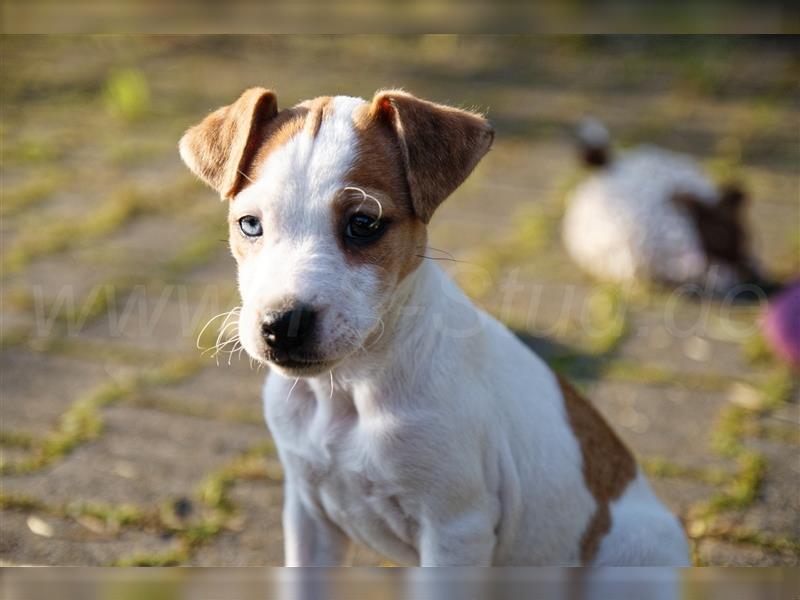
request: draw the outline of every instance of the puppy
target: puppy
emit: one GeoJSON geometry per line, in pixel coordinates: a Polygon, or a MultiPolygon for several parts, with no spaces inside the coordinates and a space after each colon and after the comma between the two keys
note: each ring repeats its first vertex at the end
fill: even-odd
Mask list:
{"type": "Polygon", "coordinates": [[[265,415],[285,471],[284,537],[286,565],[338,565],[345,562],[351,539],[403,565],[688,565],[687,543],[679,522],[656,498],[630,453],[596,411],[499,322],[475,307],[432,261],[423,261],[427,225],[439,205],[463,182],[490,147],[494,132],[481,115],[425,101],[400,91],[379,91],[370,102],[350,97],[320,97],[280,111],[273,91],[255,87],[188,130],[180,142],[180,155],[192,171],[230,202],[230,246],[236,259],[242,304],[239,328],[241,343],[252,357],[272,367],[264,388],[265,415]]]}
{"type": "Polygon", "coordinates": [[[724,294],[739,285],[748,283],[771,287],[761,275],[749,248],[747,229],[743,215],[746,197],[738,187],[731,185],[718,189],[701,170],[691,157],[653,146],[641,146],[628,151],[618,158],[610,157],[608,133],[598,121],[588,120],[579,126],[578,135],[584,162],[598,170],[572,192],[568,199],[563,228],[563,240],[568,253],[580,267],[600,279],[616,282],[651,281],[669,284],[695,283],[711,294],[724,294]]]}

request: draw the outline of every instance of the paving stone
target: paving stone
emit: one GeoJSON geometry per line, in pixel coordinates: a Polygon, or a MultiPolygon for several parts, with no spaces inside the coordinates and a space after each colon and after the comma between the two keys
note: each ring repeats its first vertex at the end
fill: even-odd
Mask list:
{"type": "Polygon", "coordinates": [[[604,326],[596,325],[591,319],[588,309],[589,297],[593,290],[592,286],[581,283],[564,283],[532,278],[529,274],[515,271],[498,274],[497,280],[489,280],[492,286],[490,292],[478,303],[486,310],[502,321],[512,323],[528,335],[553,339],[563,343],[579,346],[596,337],[604,331],[604,326]]]}
{"type": "Polygon", "coordinates": [[[794,400],[783,405],[769,414],[763,417],[764,423],[768,425],[774,425],[791,428],[800,428],[800,403],[795,396],[794,400]]]}
{"type": "Polygon", "coordinates": [[[30,455],[30,450],[23,447],[9,446],[0,447],[0,462],[5,463],[12,464],[21,462],[30,455]]]}
{"type": "Polygon", "coordinates": [[[110,265],[116,269],[118,273],[127,273],[133,276],[140,275],[144,277],[177,254],[197,237],[204,234],[203,228],[189,219],[179,219],[172,215],[153,215],[134,218],[102,242],[83,249],[78,254],[79,258],[86,258],[93,265],[110,265]]]}
{"type": "Polygon", "coordinates": [[[250,481],[236,483],[229,496],[238,508],[238,515],[242,520],[237,527],[238,531],[223,531],[208,544],[200,548],[192,559],[191,564],[201,566],[279,566],[283,564],[283,538],[281,520],[283,497],[281,486],[273,483],[250,481]]]}
{"type": "Polygon", "coordinates": [[[800,257],[796,252],[792,255],[786,253],[786,247],[797,234],[798,224],[800,220],[800,205],[797,201],[798,189],[796,174],[782,185],[773,182],[760,192],[765,201],[754,202],[748,214],[750,221],[759,224],[754,229],[752,245],[761,262],[774,276],[774,269],[768,269],[772,265],[778,265],[784,268],[784,275],[795,277],[800,267],[800,257]],[[789,202],[776,202],[772,199],[780,200],[784,199],[789,202]]]}
{"type": "Polygon", "coordinates": [[[698,482],[675,477],[664,478],[647,476],[651,486],[659,499],[666,504],[668,508],[680,517],[685,518],[689,513],[690,507],[706,499],[715,491],[714,486],[698,482]]]}
{"type": "Polygon", "coordinates": [[[111,282],[118,280],[125,273],[120,271],[113,265],[94,265],[86,261],[79,260],[77,248],[61,252],[57,255],[34,261],[25,267],[24,271],[11,275],[8,279],[8,284],[33,299],[32,312],[39,322],[45,324],[47,320],[60,313],[53,311],[59,307],[56,302],[61,303],[61,312],[72,307],[81,312],[96,293],[105,293],[111,282]]]}
{"type": "Polygon", "coordinates": [[[40,517],[52,530],[52,537],[43,537],[32,532],[27,524],[28,516],[18,512],[0,511],[0,560],[9,565],[30,565],[89,566],[106,565],[123,558],[138,554],[152,554],[171,551],[177,548],[175,539],[164,539],[160,534],[126,530],[115,534],[95,533],[74,521],[47,516],[40,517]]]}
{"type": "Polygon", "coordinates": [[[155,350],[180,354],[199,353],[196,347],[197,335],[208,318],[226,309],[219,306],[218,299],[212,296],[207,298],[205,302],[200,302],[190,296],[183,286],[168,284],[164,285],[137,285],[127,294],[117,295],[110,311],[87,324],[80,330],[80,337],[92,341],[100,341],[110,339],[116,342],[129,345],[140,350],[155,350]]]}
{"type": "Polygon", "coordinates": [[[0,356],[0,378],[2,382],[2,392],[0,396],[0,405],[2,409],[2,429],[27,431],[35,435],[43,435],[52,430],[59,418],[77,399],[114,380],[114,378],[123,374],[118,371],[110,372],[103,366],[75,358],[41,354],[18,348],[1,351],[0,356]]]}
{"type": "Polygon", "coordinates": [[[35,329],[35,317],[28,311],[21,310],[7,306],[4,301],[3,310],[3,317],[0,321],[0,337],[3,341],[4,346],[8,344],[8,340],[14,340],[15,338],[23,340],[28,338],[35,329]]]}
{"type": "Polygon", "coordinates": [[[628,315],[629,333],[616,354],[621,359],[639,361],[646,357],[663,369],[679,373],[706,374],[719,375],[733,380],[751,372],[738,343],[716,339],[710,329],[725,330],[731,339],[738,339],[740,344],[759,329],[756,322],[748,324],[741,319],[735,320],[719,316],[727,314],[714,303],[704,307],[698,304],[683,306],[674,311],[667,304],[659,310],[630,311],[628,315]]]}
{"type": "Polygon", "coordinates": [[[623,439],[640,456],[665,458],[682,465],[698,467],[731,467],[730,463],[720,458],[710,450],[710,432],[720,410],[727,402],[721,393],[690,391],[676,386],[660,387],[605,381],[589,384],[586,395],[603,414],[623,439]]]}
{"type": "MultiPolygon", "coordinates": [[[[238,525],[238,531],[224,531],[210,543],[200,548],[190,563],[199,566],[282,566],[284,561],[283,552],[283,537],[281,523],[281,512],[283,500],[282,486],[270,483],[246,481],[236,484],[229,496],[239,509],[242,520],[238,525]]],[[[355,566],[372,566],[380,564],[383,559],[376,554],[360,546],[353,546],[350,563],[355,566]]]]}
{"type": "MultiPolygon", "coordinates": [[[[236,292],[236,263],[228,247],[227,238],[220,238],[220,247],[206,263],[200,268],[192,270],[180,279],[182,284],[201,286],[220,286],[221,290],[236,292]]],[[[238,296],[235,296],[236,302],[232,306],[238,303],[238,296]]]]}
{"type": "MultiPolygon", "coordinates": [[[[36,174],[32,173],[27,183],[43,180],[48,181],[54,179],[58,182],[53,188],[52,193],[48,194],[41,200],[11,216],[11,227],[27,235],[36,231],[37,226],[46,225],[66,220],[73,221],[82,214],[89,213],[101,206],[105,199],[102,195],[108,191],[108,181],[101,181],[76,189],[75,184],[71,182],[71,177],[64,177],[64,171],[49,170],[45,168],[36,174]]],[[[71,240],[71,242],[80,242],[80,240],[71,240]]]]}
{"type": "Polygon", "coordinates": [[[219,419],[233,418],[233,414],[242,417],[249,416],[255,419],[257,423],[262,423],[262,400],[261,391],[268,372],[263,368],[259,369],[251,367],[248,359],[244,358],[234,357],[230,365],[221,357],[219,366],[209,359],[209,365],[189,380],[171,387],[170,394],[178,397],[186,404],[207,415],[217,415],[219,419]]]}
{"type": "Polygon", "coordinates": [[[77,499],[96,500],[108,503],[128,503],[140,506],[157,506],[161,501],[183,497],[192,497],[201,481],[215,469],[222,467],[252,446],[268,438],[265,428],[257,425],[218,422],[157,411],[115,406],[102,411],[105,426],[101,436],[94,441],[81,446],[50,468],[28,475],[9,476],[3,479],[3,489],[9,493],[19,493],[45,499],[50,503],[65,503],[77,499]]]}
{"type": "Polygon", "coordinates": [[[798,562],[797,556],[768,551],[759,547],[745,545],[733,544],[714,539],[704,539],[698,543],[698,552],[705,565],[721,565],[733,567],[752,566],[797,566],[798,562]]]}
{"type": "Polygon", "coordinates": [[[741,520],[741,524],[748,529],[768,532],[800,542],[800,449],[796,445],[762,441],[749,441],[748,445],[755,448],[765,456],[768,465],[754,506],[749,509],[741,520]]]}
{"type": "MultiPolygon", "coordinates": [[[[470,180],[437,209],[437,216],[431,223],[429,234],[430,246],[446,251],[459,260],[469,260],[471,253],[495,242],[501,242],[513,234],[520,212],[534,211],[552,198],[562,177],[570,173],[573,167],[572,149],[567,144],[526,144],[511,141],[498,145],[477,168],[470,180]],[[551,174],[547,177],[531,181],[526,175],[532,165],[551,174]]],[[[431,250],[431,256],[447,256],[431,250]]]]}

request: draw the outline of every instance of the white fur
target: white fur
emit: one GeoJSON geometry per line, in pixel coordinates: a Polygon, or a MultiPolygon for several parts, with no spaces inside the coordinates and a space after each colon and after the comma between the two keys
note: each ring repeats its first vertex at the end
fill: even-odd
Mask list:
{"type": "MultiPolygon", "coordinates": [[[[596,502],[584,483],[580,445],[569,425],[558,383],[549,368],[500,323],[475,307],[432,261],[428,261],[387,292],[379,292],[379,269],[348,265],[336,243],[330,214],[333,195],[349,183],[344,180],[356,151],[350,113],[360,100],[336,98],[333,115],[325,119],[315,141],[304,132],[268,158],[255,184],[236,197],[233,210],[261,216],[264,223],[264,247],[241,266],[239,278],[243,301],[241,336],[249,353],[262,360],[258,329],[261,313],[290,296],[327,307],[320,343],[335,361],[330,370],[300,379],[274,369],[264,387],[264,411],[285,471],[284,533],[287,565],[333,565],[345,563],[350,539],[360,542],[399,563],[430,565],[578,565],[581,538],[596,509],[596,502]]],[[[605,542],[596,560],[603,563],[687,564],[686,545],[677,522],[653,495],[637,482],[613,508],[614,521],[611,536],[626,548],[605,542]]]]}
{"type": "Polygon", "coordinates": [[[563,227],[563,238],[567,250],[578,265],[599,279],[620,282],[647,280],[677,283],[692,282],[708,286],[712,290],[725,290],[738,282],[730,269],[719,264],[709,264],[702,249],[696,228],[689,216],[673,203],[672,196],[677,193],[689,193],[713,203],[718,201],[718,193],[713,184],[700,170],[690,157],[651,146],[642,146],[629,151],[587,179],[569,197],[563,227]]]}
{"type": "Polygon", "coordinates": [[[687,565],[687,546],[684,534],[675,517],[663,510],[641,470],[623,495],[611,505],[612,530],[603,539],[594,566],[639,566],[665,564],[672,565],[687,565]],[[658,540],[658,545],[652,544],[653,540],[658,540]],[[642,523],[647,523],[647,527],[642,527],[642,523]]]}

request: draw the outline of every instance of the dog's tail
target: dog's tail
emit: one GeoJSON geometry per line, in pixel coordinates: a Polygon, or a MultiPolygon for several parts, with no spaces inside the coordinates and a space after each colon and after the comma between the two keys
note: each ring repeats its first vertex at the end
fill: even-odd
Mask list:
{"type": "Polygon", "coordinates": [[[575,130],[575,134],[582,160],[587,166],[594,167],[606,167],[611,161],[610,136],[608,131],[604,125],[598,120],[593,118],[585,118],[580,122],[575,130]]]}

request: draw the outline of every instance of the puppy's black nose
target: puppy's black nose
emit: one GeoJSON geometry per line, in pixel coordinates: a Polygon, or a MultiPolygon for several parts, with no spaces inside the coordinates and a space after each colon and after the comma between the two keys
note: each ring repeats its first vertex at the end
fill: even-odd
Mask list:
{"type": "Polygon", "coordinates": [[[316,311],[305,305],[299,304],[283,312],[278,311],[267,314],[261,328],[263,337],[267,346],[273,350],[288,351],[296,349],[309,340],[312,335],[317,315],[316,311]]]}

